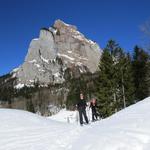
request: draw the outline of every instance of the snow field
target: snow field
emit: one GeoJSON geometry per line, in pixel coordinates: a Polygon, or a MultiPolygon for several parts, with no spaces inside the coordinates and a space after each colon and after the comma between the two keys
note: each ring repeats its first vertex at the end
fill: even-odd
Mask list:
{"type": "MultiPolygon", "coordinates": [[[[150,96],[148,98],[119,112],[110,117],[106,119],[101,120],[82,127],[77,123],[78,117],[77,117],[78,113],[64,110],[53,116],[48,118],[41,117],[35,114],[30,113],[25,111],[8,109],[0,109],[0,150],[149,150],[150,148],[150,96]]],[[[87,112],[90,118],[91,112],[87,112]]]]}

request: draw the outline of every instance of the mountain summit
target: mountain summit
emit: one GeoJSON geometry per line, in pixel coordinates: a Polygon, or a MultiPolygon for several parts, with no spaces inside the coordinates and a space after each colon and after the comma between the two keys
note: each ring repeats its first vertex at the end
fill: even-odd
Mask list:
{"type": "Polygon", "coordinates": [[[81,89],[85,89],[90,92],[94,89],[94,82],[98,77],[97,71],[102,51],[96,43],[86,38],[83,34],[79,32],[75,26],[67,24],[60,20],[56,20],[52,27],[46,28],[41,28],[40,33],[38,38],[31,40],[28,50],[27,54],[23,63],[17,68],[13,70],[9,73],[5,75],[0,77],[1,95],[0,107],[22,109],[34,112],[38,112],[42,115],[50,115],[57,112],[59,109],[65,105],[71,108],[73,107],[72,100],[74,97],[71,96],[75,94],[81,89]]]}
{"type": "Polygon", "coordinates": [[[82,73],[87,72],[91,72],[91,73],[95,72],[98,66],[99,61],[101,53],[101,50],[98,45],[94,42],[86,38],[83,34],[79,32],[75,26],[67,24],[60,20],[56,20],[53,26],[49,28],[43,28],[40,30],[40,34],[38,39],[33,39],[31,42],[24,62],[19,68],[12,71],[13,76],[17,78],[17,85],[32,85],[37,81],[42,84],[55,83],[60,83],[64,82],[64,78],[65,70],[68,68],[72,69],[76,68],[76,72],[82,73]]]}
{"type": "Polygon", "coordinates": [[[33,85],[33,83],[38,82],[44,85],[51,83],[61,83],[65,81],[65,71],[69,68],[71,74],[73,73],[76,75],[88,72],[94,73],[97,69],[102,50],[99,47],[96,43],[86,38],[83,34],[79,32],[75,26],[67,24],[60,20],[56,20],[53,26],[48,28],[42,28],[40,31],[39,38],[32,40],[29,47],[25,60],[19,68],[12,71],[13,77],[16,77],[17,80],[16,85],[33,85]]]}

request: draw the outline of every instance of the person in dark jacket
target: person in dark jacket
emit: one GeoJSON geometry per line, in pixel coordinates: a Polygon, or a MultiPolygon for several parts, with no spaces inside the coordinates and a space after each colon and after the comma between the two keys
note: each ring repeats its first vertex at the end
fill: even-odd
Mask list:
{"type": "Polygon", "coordinates": [[[97,113],[97,109],[96,111],[97,105],[96,100],[97,99],[93,98],[90,103],[90,107],[92,111],[92,121],[96,121],[98,116],[97,113]]]}
{"type": "Polygon", "coordinates": [[[84,100],[84,96],[81,92],[80,94],[80,99],[78,103],[77,104],[77,109],[79,113],[80,125],[83,125],[83,115],[84,117],[84,118],[87,124],[89,123],[86,113],[86,109],[87,105],[85,99],[84,100]]]}

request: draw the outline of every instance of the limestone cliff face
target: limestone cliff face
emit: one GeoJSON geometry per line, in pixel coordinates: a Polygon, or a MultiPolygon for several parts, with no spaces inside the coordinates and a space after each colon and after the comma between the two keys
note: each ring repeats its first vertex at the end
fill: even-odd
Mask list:
{"type": "Polygon", "coordinates": [[[90,40],[85,38],[83,34],[79,32],[75,26],[69,25],[60,20],[56,20],[53,26],[48,29],[44,28],[40,29],[40,34],[38,39],[33,39],[30,44],[24,63],[16,70],[13,71],[13,76],[17,77],[17,84],[21,84],[32,85],[33,83],[38,81],[38,82],[42,84],[57,83],[61,83],[65,81],[64,74],[66,69],[68,68],[72,69],[74,68],[78,68],[79,72],[83,73],[88,71],[94,73],[97,69],[101,54],[102,51],[96,43],[90,40]]]}

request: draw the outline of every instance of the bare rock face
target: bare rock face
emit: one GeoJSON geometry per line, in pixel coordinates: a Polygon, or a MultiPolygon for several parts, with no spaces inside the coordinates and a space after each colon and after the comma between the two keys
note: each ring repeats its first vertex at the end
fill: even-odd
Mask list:
{"type": "Polygon", "coordinates": [[[51,83],[61,83],[65,81],[64,76],[65,70],[68,68],[72,68],[78,67],[81,74],[88,71],[94,73],[97,69],[101,54],[102,51],[96,43],[90,40],[85,38],[83,34],[79,32],[75,26],[71,25],[69,25],[60,20],[56,20],[53,26],[48,29],[44,28],[40,29],[40,34],[38,39],[33,39],[30,44],[27,55],[24,62],[18,69],[13,71],[13,76],[17,77],[17,81],[18,85],[22,84],[23,85],[33,85],[33,83],[38,82],[45,85],[51,83]]]}
{"type": "Polygon", "coordinates": [[[62,57],[68,64],[68,65],[72,64],[79,65],[83,65],[87,66],[90,71],[91,72],[95,72],[97,68],[98,63],[99,63],[101,51],[98,45],[92,41],[85,38],[83,34],[80,33],[75,26],[65,24],[65,23],[59,20],[57,20],[54,25],[54,26],[57,30],[57,34],[55,36],[55,40],[58,50],[58,55],[62,57]]]}

